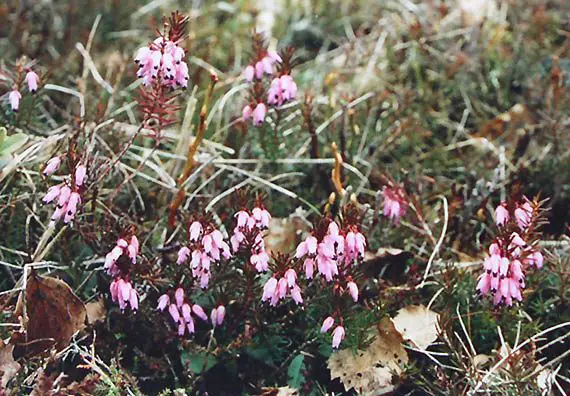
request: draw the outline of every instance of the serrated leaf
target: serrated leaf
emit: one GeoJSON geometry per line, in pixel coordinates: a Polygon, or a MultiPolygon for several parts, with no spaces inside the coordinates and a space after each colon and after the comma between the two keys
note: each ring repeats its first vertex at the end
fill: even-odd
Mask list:
{"type": "Polygon", "coordinates": [[[303,373],[304,368],[305,370],[304,360],[305,356],[303,354],[299,354],[293,359],[289,365],[288,370],[288,384],[290,387],[298,389],[304,383],[305,379],[303,373]]]}

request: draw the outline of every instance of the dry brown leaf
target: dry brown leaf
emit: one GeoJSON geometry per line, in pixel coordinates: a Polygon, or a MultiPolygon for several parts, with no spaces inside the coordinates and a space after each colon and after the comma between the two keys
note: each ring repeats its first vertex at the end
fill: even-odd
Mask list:
{"type": "Polygon", "coordinates": [[[14,345],[9,344],[7,345],[2,341],[0,341],[0,390],[5,389],[8,383],[17,373],[21,367],[19,363],[14,360],[13,353],[14,345]]]}
{"type": "Polygon", "coordinates": [[[294,251],[297,243],[297,231],[307,229],[307,226],[298,218],[290,217],[292,218],[272,218],[267,233],[264,238],[266,250],[269,255],[271,252],[278,253],[276,252],[288,253],[294,251]]]}
{"type": "MultiPolygon", "coordinates": [[[[16,345],[19,350],[23,349],[23,354],[32,355],[42,352],[54,346],[59,350],[63,349],[69,344],[74,333],[84,328],[86,317],[85,305],[73,292],[67,283],[59,279],[48,277],[40,277],[33,270],[28,278],[25,293],[26,316],[25,323],[26,336],[24,341],[16,345]]],[[[16,316],[23,314],[21,294],[16,311],[16,316]]]]}
{"type": "Polygon", "coordinates": [[[87,323],[91,325],[98,321],[103,321],[106,316],[106,310],[104,304],[104,300],[101,298],[97,300],[90,302],[85,305],[87,318],[87,323]]]}
{"type": "Polygon", "coordinates": [[[267,387],[262,389],[262,391],[261,395],[264,396],[298,396],[300,392],[296,389],[286,386],[284,387],[277,387],[279,388],[271,387],[267,387]]]}
{"type": "Polygon", "coordinates": [[[331,379],[339,378],[347,391],[352,388],[361,394],[372,395],[382,395],[393,391],[397,385],[393,383],[393,375],[400,375],[403,371],[403,367],[408,361],[408,355],[402,344],[403,338],[398,332],[389,318],[385,318],[378,324],[378,335],[366,349],[355,354],[348,349],[333,353],[328,361],[328,367],[331,372],[331,379]]]}
{"type": "Polygon", "coordinates": [[[439,315],[422,305],[410,305],[399,310],[397,315],[392,320],[397,331],[401,333],[404,339],[412,341],[419,349],[424,350],[436,340],[438,336],[438,325],[439,315]]]}

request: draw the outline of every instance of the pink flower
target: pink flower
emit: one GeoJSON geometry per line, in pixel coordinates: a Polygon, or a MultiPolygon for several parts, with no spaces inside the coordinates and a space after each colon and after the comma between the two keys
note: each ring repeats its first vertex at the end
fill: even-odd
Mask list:
{"type": "Polygon", "coordinates": [[[385,186],[383,187],[384,203],[384,207],[383,211],[385,216],[391,218],[394,224],[398,224],[401,217],[406,214],[408,205],[407,204],[397,191],[397,190],[385,186]]]}
{"type": "Polygon", "coordinates": [[[195,327],[193,319],[192,318],[188,321],[187,326],[187,328],[189,333],[192,334],[195,332],[195,327]]]}
{"type": "Polygon", "coordinates": [[[66,185],[61,188],[61,190],[58,199],[58,206],[60,207],[64,207],[67,203],[71,195],[71,189],[66,185]]]}
{"type": "Polygon", "coordinates": [[[297,92],[297,86],[296,84],[290,75],[283,75],[283,76],[274,78],[268,91],[267,102],[268,104],[276,106],[280,106],[283,104],[296,98],[297,92]]]}
{"type": "Polygon", "coordinates": [[[515,209],[514,216],[520,229],[524,231],[530,224],[532,219],[533,209],[529,202],[526,202],[515,209]]]}
{"type": "Polygon", "coordinates": [[[175,322],[179,322],[180,318],[180,313],[176,304],[170,304],[169,307],[169,313],[174,321],[175,322]]]}
{"type": "Polygon", "coordinates": [[[257,227],[261,229],[268,228],[269,226],[270,221],[271,217],[270,213],[265,209],[259,207],[255,207],[252,211],[252,217],[255,219],[257,227]]]}
{"type": "Polygon", "coordinates": [[[278,282],[277,292],[276,293],[279,299],[281,299],[285,297],[287,293],[288,287],[288,283],[286,278],[280,278],[278,282]]]}
{"type": "Polygon", "coordinates": [[[217,309],[218,310],[217,321],[217,325],[219,326],[223,323],[225,316],[226,310],[225,306],[221,305],[219,305],[217,309]]]}
{"type": "Polygon", "coordinates": [[[138,309],[138,294],[134,288],[132,288],[131,291],[129,301],[130,306],[133,311],[137,311],[138,309]]]}
{"type": "Polygon", "coordinates": [[[246,121],[250,119],[253,112],[253,110],[250,105],[245,105],[242,111],[242,117],[244,121],[246,121]]]}
{"type": "Polygon", "coordinates": [[[294,269],[290,268],[285,272],[284,277],[290,287],[293,287],[296,283],[297,275],[294,269]]]}
{"type": "Polygon", "coordinates": [[[246,211],[242,210],[240,211],[238,211],[234,216],[236,219],[237,217],[237,227],[245,227],[247,224],[250,216],[249,215],[246,211]]]}
{"type": "Polygon", "coordinates": [[[527,258],[526,260],[530,266],[535,266],[539,269],[541,269],[543,265],[544,258],[541,252],[537,251],[533,251],[527,258]]]}
{"type": "Polygon", "coordinates": [[[300,258],[308,254],[311,255],[316,255],[318,241],[317,240],[314,236],[309,236],[297,246],[295,257],[300,258]]]}
{"type": "Polygon", "coordinates": [[[138,309],[138,295],[136,291],[132,286],[130,282],[120,278],[113,280],[110,286],[110,290],[113,302],[118,302],[121,310],[123,310],[129,305],[134,312],[138,309]]]}
{"type": "Polygon", "coordinates": [[[361,233],[357,231],[350,231],[346,234],[345,241],[345,249],[344,247],[345,255],[345,263],[348,265],[352,264],[355,260],[364,256],[366,243],[366,239],[361,233]]]}
{"type": "Polygon", "coordinates": [[[523,247],[527,244],[526,243],[518,233],[514,232],[511,235],[511,240],[510,247],[523,247]]]}
{"type": "Polygon", "coordinates": [[[263,103],[258,103],[253,112],[253,122],[255,126],[259,126],[262,125],[265,119],[267,111],[267,106],[263,103]]]}
{"type": "Polygon", "coordinates": [[[33,71],[29,70],[26,74],[25,79],[28,86],[30,92],[34,93],[36,92],[38,87],[39,79],[38,75],[33,71]]]}
{"type": "Polygon", "coordinates": [[[17,112],[19,109],[20,101],[22,96],[21,96],[20,92],[14,89],[9,93],[8,98],[12,111],[17,112]]]}
{"type": "Polygon", "coordinates": [[[264,70],[265,72],[265,67],[262,61],[258,61],[255,65],[255,77],[260,80],[261,79],[263,78],[264,70]]]}
{"type": "Polygon", "coordinates": [[[330,316],[324,320],[320,330],[321,334],[322,333],[328,332],[334,323],[334,318],[330,316]]]}
{"type": "Polygon", "coordinates": [[[169,296],[166,294],[164,294],[160,296],[158,300],[157,310],[163,311],[170,302],[169,296]]]}
{"type": "Polygon", "coordinates": [[[208,322],[208,318],[206,314],[201,306],[197,304],[193,304],[195,305],[192,305],[192,312],[197,316],[204,321],[208,322]]]}
{"type": "Polygon", "coordinates": [[[181,308],[182,316],[185,322],[187,323],[191,321],[192,320],[191,316],[192,310],[189,304],[185,303],[184,303],[181,308]]]}
{"type": "Polygon", "coordinates": [[[255,70],[253,66],[252,65],[248,65],[245,69],[244,74],[244,76],[247,82],[252,82],[254,78],[255,70]]]}
{"type": "Polygon", "coordinates": [[[190,249],[187,247],[183,247],[179,250],[177,260],[177,264],[181,264],[187,261],[190,254],[190,249]]]}
{"type": "Polygon", "coordinates": [[[80,195],[76,192],[72,192],[70,196],[69,200],[66,206],[66,210],[64,218],[64,223],[67,223],[66,224],[70,222],[74,219],[77,209],[77,205],[81,204],[81,199],[80,195]]]}
{"type": "Polygon", "coordinates": [[[484,273],[479,277],[479,281],[476,287],[476,288],[482,295],[486,295],[489,291],[491,286],[491,277],[488,273],[484,273]]]}
{"type": "Polygon", "coordinates": [[[258,253],[252,255],[250,259],[250,263],[255,267],[258,272],[263,272],[267,271],[268,267],[269,256],[267,254],[262,247],[263,250],[258,253]]]}
{"type": "Polygon", "coordinates": [[[86,175],[86,168],[84,165],[80,165],[76,167],[75,176],[75,185],[79,187],[83,185],[86,175]]]}
{"type": "Polygon", "coordinates": [[[189,78],[188,67],[187,63],[183,61],[185,54],[184,50],[176,43],[170,40],[166,40],[162,37],[158,37],[151,45],[140,48],[136,53],[134,60],[138,65],[137,77],[141,78],[144,85],[147,86],[156,82],[159,82],[167,87],[174,88],[178,86],[183,88],[187,87],[189,78]]]}
{"type": "Polygon", "coordinates": [[[502,226],[509,220],[510,216],[505,204],[503,203],[498,206],[497,207],[495,211],[495,219],[496,223],[498,226],[502,226]]]}
{"type": "Polygon", "coordinates": [[[44,176],[48,176],[54,173],[59,167],[61,163],[61,161],[60,157],[56,156],[47,161],[46,165],[42,173],[44,176]]]}
{"type": "Polygon", "coordinates": [[[190,240],[193,241],[198,241],[199,238],[203,230],[202,224],[198,221],[194,221],[190,226],[189,230],[190,234],[190,240]]]}
{"type": "Polygon", "coordinates": [[[216,308],[212,309],[210,319],[211,317],[212,325],[215,327],[220,326],[223,322],[225,315],[225,307],[222,305],[220,305],[216,308]]]}
{"type": "Polygon", "coordinates": [[[275,277],[271,277],[265,284],[262,299],[262,301],[266,301],[272,298],[276,290],[278,282],[276,278],[275,277]]]}
{"type": "Polygon", "coordinates": [[[359,293],[357,285],[353,282],[351,281],[347,283],[347,289],[353,300],[356,302],[358,301],[358,297],[359,293]]]}
{"type": "Polygon", "coordinates": [[[60,195],[61,187],[61,185],[56,185],[49,188],[48,191],[42,200],[46,204],[51,202],[55,199],[60,195]]]}
{"type": "Polygon", "coordinates": [[[175,298],[176,304],[179,308],[180,307],[183,305],[184,299],[184,290],[180,287],[178,287],[175,292],[175,298]]]}
{"type": "Polygon", "coordinates": [[[308,279],[312,279],[313,278],[314,270],[314,260],[310,258],[305,259],[305,260],[303,264],[305,269],[306,278],[308,279]]]}
{"type": "Polygon", "coordinates": [[[338,348],[345,335],[345,331],[343,326],[339,325],[333,331],[332,336],[333,334],[332,347],[334,348],[338,348]]]}
{"type": "Polygon", "coordinates": [[[296,302],[297,305],[303,303],[303,299],[301,294],[301,290],[298,285],[295,284],[291,289],[291,295],[292,299],[296,302]]]}

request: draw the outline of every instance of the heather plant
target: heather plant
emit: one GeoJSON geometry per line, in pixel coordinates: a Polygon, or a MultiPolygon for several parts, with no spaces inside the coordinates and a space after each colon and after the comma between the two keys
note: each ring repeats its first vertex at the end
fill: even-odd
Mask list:
{"type": "Polygon", "coordinates": [[[384,2],[181,2],[45,2],[34,0],[0,7],[0,251],[2,317],[0,355],[0,394],[64,395],[403,394],[565,394],[570,384],[567,344],[570,333],[568,266],[570,262],[568,127],[570,50],[565,2],[384,2]]]}

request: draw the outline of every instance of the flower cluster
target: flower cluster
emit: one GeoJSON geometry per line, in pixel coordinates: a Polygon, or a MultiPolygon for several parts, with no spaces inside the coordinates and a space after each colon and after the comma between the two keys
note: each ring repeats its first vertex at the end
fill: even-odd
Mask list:
{"type": "Polygon", "coordinates": [[[383,205],[383,212],[385,216],[391,219],[394,224],[398,224],[400,220],[406,213],[408,208],[408,204],[404,197],[403,191],[401,191],[401,188],[392,188],[384,185],[383,190],[383,194],[384,198],[383,205]]]}
{"type": "Polygon", "coordinates": [[[297,305],[303,303],[303,299],[301,294],[301,290],[297,283],[297,276],[296,271],[292,268],[288,268],[284,273],[282,277],[278,280],[275,273],[265,284],[263,292],[262,301],[270,301],[270,306],[276,306],[280,299],[284,299],[288,293],[297,305]]]}
{"type": "Polygon", "coordinates": [[[482,295],[487,295],[490,291],[493,296],[493,303],[497,305],[503,303],[511,307],[514,300],[522,301],[521,289],[525,289],[525,274],[529,267],[542,268],[544,257],[533,242],[535,225],[538,221],[540,208],[538,204],[526,200],[522,202],[517,202],[510,204],[503,202],[495,209],[495,220],[500,232],[489,248],[489,256],[483,261],[484,272],[479,278],[477,289],[482,295]]]}
{"type": "Polygon", "coordinates": [[[245,68],[244,74],[246,81],[253,83],[252,94],[252,100],[242,108],[242,117],[245,122],[252,118],[253,126],[261,126],[264,122],[269,106],[279,107],[286,103],[295,99],[297,95],[297,86],[291,75],[292,61],[292,50],[286,51],[281,55],[272,51],[268,51],[261,35],[256,34],[253,39],[254,59],[252,63],[245,68]],[[270,85],[267,89],[263,84],[262,80],[265,75],[272,76],[270,85]]]}
{"type": "Polygon", "coordinates": [[[213,327],[216,327],[221,326],[224,320],[225,316],[226,310],[224,305],[218,305],[217,307],[212,309],[210,317],[213,327]]]}
{"type": "MultiPolygon", "coordinates": [[[[196,317],[206,322],[209,320],[205,312],[201,306],[197,304],[193,304],[186,299],[184,290],[181,286],[175,290],[173,302],[168,294],[164,294],[159,297],[157,309],[161,311],[167,309],[172,319],[178,326],[178,335],[183,336],[187,330],[189,334],[193,334],[195,331],[195,325],[193,317],[196,317]]],[[[215,315],[212,311],[212,321],[216,320],[214,326],[222,324],[225,313],[225,308],[222,306],[217,308],[215,315]]]]}
{"type": "Polygon", "coordinates": [[[261,49],[258,53],[256,57],[256,61],[246,67],[244,71],[244,76],[247,81],[251,83],[254,79],[260,80],[263,78],[264,74],[273,75],[275,71],[275,65],[282,62],[280,55],[274,51],[266,51],[265,49],[261,49]]]}
{"type": "Polygon", "coordinates": [[[185,56],[185,51],[180,47],[178,43],[161,36],[154,40],[150,45],[142,47],[137,51],[134,60],[138,66],[137,77],[141,78],[143,85],[147,86],[152,85],[155,81],[165,86],[173,89],[177,87],[186,88],[188,84],[189,76],[187,63],[183,60],[185,56]]]}
{"type": "Polygon", "coordinates": [[[190,262],[193,276],[200,279],[200,287],[207,288],[210,277],[210,270],[211,264],[217,264],[222,258],[229,259],[231,256],[229,245],[225,242],[222,233],[211,224],[199,221],[193,221],[189,228],[189,240],[190,244],[181,248],[178,252],[177,264],[184,264],[190,257],[190,262]]]}
{"type": "MultiPolygon", "coordinates": [[[[63,217],[64,224],[70,223],[75,217],[78,207],[81,203],[81,197],[80,193],[86,178],[87,168],[83,165],[77,165],[73,176],[67,178],[63,183],[50,187],[42,200],[46,204],[55,201],[57,205],[55,210],[51,217],[51,221],[50,226],[52,226],[63,217]]],[[[48,161],[43,171],[44,176],[48,176],[55,172],[59,167],[61,163],[61,159],[57,156],[48,161]]]]}
{"type": "Polygon", "coordinates": [[[117,263],[118,261],[123,255],[126,256],[133,265],[136,264],[136,259],[138,255],[139,251],[139,242],[137,237],[133,235],[128,243],[124,238],[119,238],[116,243],[116,246],[106,255],[104,267],[108,274],[112,276],[118,275],[121,271],[117,263]]]}
{"type": "Polygon", "coordinates": [[[138,310],[138,293],[131,283],[129,277],[131,270],[131,265],[136,264],[136,260],[139,253],[139,242],[136,236],[132,235],[128,243],[126,238],[119,238],[116,243],[115,247],[106,255],[104,267],[107,273],[114,278],[110,286],[110,291],[113,302],[117,302],[122,311],[129,305],[133,311],[138,310]]]}
{"type": "Polygon", "coordinates": [[[295,82],[291,76],[287,74],[284,74],[279,77],[276,77],[272,80],[271,85],[268,91],[267,102],[269,104],[277,107],[296,98],[297,94],[297,86],[295,82]]]}
{"type": "MultiPolygon", "coordinates": [[[[313,279],[315,267],[320,275],[329,283],[335,280],[333,290],[337,295],[349,295],[355,303],[359,298],[359,288],[349,273],[352,267],[363,258],[366,246],[366,239],[355,222],[346,222],[342,228],[333,220],[325,219],[316,230],[297,246],[295,257],[302,260],[307,279],[313,279]]],[[[335,349],[339,346],[345,335],[345,331],[340,317],[341,324],[334,329],[332,344],[335,349]]],[[[334,324],[334,317],[328,316],[321,327],[321,332],[326,333],[334,324]]],[[[352,216],[346,216],[348,220],[352,216]]]]}
{"type": "Polygon", "coordinates": [[[312,279],[315,266],[320,274],[325,277],[327,282],[332,281],[334,276],[339,274],[339,265],[350,266],[358,259],[363,257],[366,245],[366,240],[363,234],[360,233],[356,225],[349,226],[341,233],[337,223],[331,220],[328,224],[325,234],[319,239],[314,235],[309,236],[297,246],[295,258],[304,258],[304,266],[307,279],[312,279]]]}
{"type": "MultiPolygon", "coordinates": [[[[345,330],[342,324],[340,324],[333,330],[332,337],[332,344],[333,348],[338,348],[341,342],[345,336],[345,330]]],[[[325,333],[329,331],[333,326],[335,321],[333,317],[329,316],[324,320],[320,330],[321,333],[325,333]]]]}
{"type": "MultiPolygon", "coordinates": [[[[36,72],[35,72],[28,67],[24,68],[26,73],[24,79],[26,82],[29,91],[33,94],[37,91],[40,80],[36,72]]],[[[20,102],[22,98],[22,94],[18,88],[18,82],[8,94],[8,101],[10,105],[12,111],[17,112],[20,106],[20,102]]],[[[17,80],[21,82],[21,77],[17,80]]]]}
{"type": "Polygon", "coordinates": [[[258,272],[262,272],[267,271],[268,267],[269,257],[266,251],[262,232],[268,228],[271,217],[270,213],[259,203],[251,212],[244,209],[238,211],[235,215],[237,223],[232,236],[230,240],[234,254],[241,250],[249,252],[249,262],[255,267],[258,272]]]}

